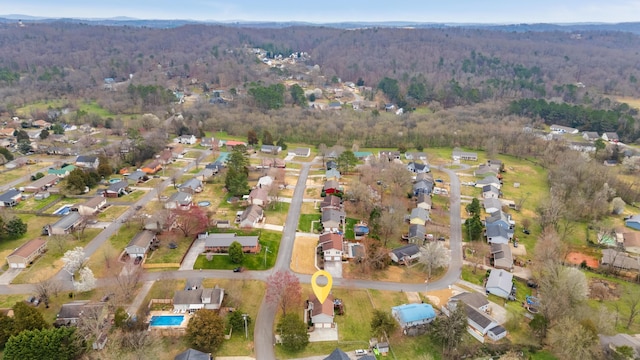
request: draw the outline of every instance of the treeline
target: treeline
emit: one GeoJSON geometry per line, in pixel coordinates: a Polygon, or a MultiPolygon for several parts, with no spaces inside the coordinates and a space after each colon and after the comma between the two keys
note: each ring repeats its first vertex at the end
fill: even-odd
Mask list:
{"type": "Polygon", "coordinates": [[[526,116],[532,118],[540,118],[548,125],[554,124],[567,126],[576,128],[582,131],[611,132],[617,132],[623,141],[630,142],[636,141],[640,137],[640,133],[635,118],[631,115],[638,112],[625,105],[620,106],[616,109],[607,110],[590,108],[580,105],[573,105],[565,103],[548,102],[543,99],[521,99],[510,102],[508,109],[509,113],[521,116],[526,116]]]}

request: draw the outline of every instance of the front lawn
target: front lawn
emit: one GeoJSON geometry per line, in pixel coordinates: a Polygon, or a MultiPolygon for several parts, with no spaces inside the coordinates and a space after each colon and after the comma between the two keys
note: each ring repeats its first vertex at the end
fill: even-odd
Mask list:
{"type": "Polygon", "coordinates": [[[314,226],[315,227],[317,222],[321,220],[321,214],[317,213],[319,214],[301,214],[299,220],[298,229],[303,232],[313,232],[312,226],[314,226]]]}
{"type": "Polygon", "coordinates": [[[160,245],[157,249],[150,253],[144,263],[151,264],[174,263],[180,263],[184,255],[188,250],[194,240],[179,233],[170,233],[168,234],[163,234],[157,237],[160,241],[160,245]],[[169,246],[170,242],[178,246],[172,250],[169,246]]]}
{"type": "Polygon", "coordinates": [[[233,263],[228,255],[224,254],[213,254],[211,261],[207,260],[206,255],[199,255],[194,265],[194,269],[215,269],[230,270],[235,268],[241,266],[249,270],[263,270],[268,269],[274,266],[280,242],[282,236],[280,233],[268,231],[261,231],[259,239],[261,250],[259,254],[245,254],[243,261],[239,264],[233,263]]]}

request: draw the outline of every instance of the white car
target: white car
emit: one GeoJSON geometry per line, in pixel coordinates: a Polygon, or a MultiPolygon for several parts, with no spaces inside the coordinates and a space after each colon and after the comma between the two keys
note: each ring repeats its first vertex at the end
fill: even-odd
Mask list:
{"type": "Polygon", "coordinates": [[[367,351],[362,349],[359,349],[355,350],[355,355],[358,356],[363,356],[367,354],[367,351]]]}

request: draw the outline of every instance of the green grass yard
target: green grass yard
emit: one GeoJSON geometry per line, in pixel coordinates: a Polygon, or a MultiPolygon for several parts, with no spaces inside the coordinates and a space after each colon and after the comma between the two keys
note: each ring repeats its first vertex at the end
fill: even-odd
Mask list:
{"type": "Polygon", "coordinates": [[[207,260],[206,255],[199,255],[193,269],[215,269],[230,270],[242,266],[249,270],[263,270],[271,268],[275,263],[276,258],[282,234],[270,231],[261,231],[259,239],[261,250],[259,254],[245,254],[243,261],[239,264],[233,263],[228,255],[224,254],[214,254],[211,261],[207,260]],[[266,251],[267,246],[269,251],[266,251]]]}

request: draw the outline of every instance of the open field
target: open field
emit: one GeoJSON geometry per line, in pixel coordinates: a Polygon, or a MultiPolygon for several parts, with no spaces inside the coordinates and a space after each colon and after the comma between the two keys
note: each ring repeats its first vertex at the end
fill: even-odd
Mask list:
{"type": "Polygon", "coordinates": [[[315,266],[315,252],[318,241],[319,238],[307,236],[296,236],[292,256],[290,267],[295,272],[305,274],[312,274],[318,270],[315,266]]]}

